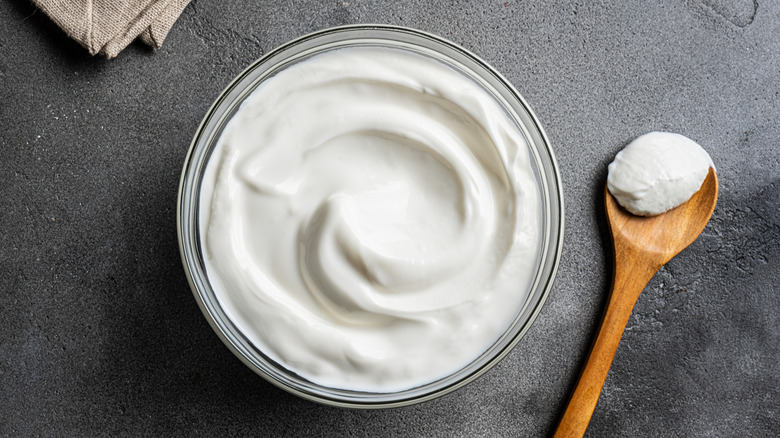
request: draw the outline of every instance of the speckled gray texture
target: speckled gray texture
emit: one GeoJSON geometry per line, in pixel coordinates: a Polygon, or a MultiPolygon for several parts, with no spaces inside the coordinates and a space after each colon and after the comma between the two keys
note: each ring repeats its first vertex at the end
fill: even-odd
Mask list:
{"type": "Polygon", "coordinates": [[[606,297],[611,265],[601,197],[608,162],[629,139],[654,129],[679,132],[701,143],[715,159],[721,185],[719,205],[700,239],[658,273],[639,299],[594,415],[588,437],[665,436],[780,436],[780,109],[780,5],[776,2],[730,0],[684,0],[592,2],[460,1],[192,1],[157,53],[135,44],[113,61],[92,58],[24,0],[0,3],[0,436],[464,436],[547,436],[553,428],[587,350],[606,297]],[[439,34],[474,51],[505,74],[526,98],[544,124],[558,157],[565,189],[567,231],[562,261],[555,288],[532,330],[503,362],[471,385],[440,399],[413,407],[381,411],[340,410],[303,401],[272,387],[240,363],[212,332],[191,296],[179,259],[174,216],[178,177],[191,137],[215,96],[251,61],[289,39],[328,26],[363,22],[400,24],[439,34]]]}

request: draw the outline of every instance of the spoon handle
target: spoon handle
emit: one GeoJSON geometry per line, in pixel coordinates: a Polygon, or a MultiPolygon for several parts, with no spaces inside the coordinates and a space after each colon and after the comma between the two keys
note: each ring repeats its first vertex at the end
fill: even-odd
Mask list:
{"type": "Polygon", "coordinates": [[[629,250],[615,256],[615,261],[612,286],[605,311],[599,326],[597,334],[567,406],[554,435],[555,438],[570,437],[582,437],[586,431],[626,325],[637,299],[646,285],[660,267],[643,259],[639,252],[629,250]]]}

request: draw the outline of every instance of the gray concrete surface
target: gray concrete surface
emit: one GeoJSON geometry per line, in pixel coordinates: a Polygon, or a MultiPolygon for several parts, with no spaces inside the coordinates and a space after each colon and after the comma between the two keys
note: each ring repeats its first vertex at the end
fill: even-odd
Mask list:
{"type": "Polygon", "coordinates": [[[550,434],[583,360],[606,296],[611,263],[601,199],[607,164],[627,141],[650,130],[678,131],[700,142],[714,158],[721,181],[720,202],[702,237],[653,278],[637,304],[588,431],[591,437],[682,436],[780,436],[780,138],[780,5],[776,2],[736,0],[682,0],[593,2],[465,1],[193,1],[156,54],[136,43],[112,61],[91,57],[25,0],[0,3],[0,436],[462,436],[531,437],[550,434]],[[327,26],[365,22],[400,24],[439,34],[474,51],[504,73],[526,98],[544,124],[558,157],[565,189],[567,231],[563,258],[554,290],[533,328],[508,358],[476,382],[450,395],[415,407],[371,412],[334,409],[303,401],[272,387],[240,363],[211,331],[192,298],[178,256],[174,211],[180,169],[192,136],[209,105],[225,85],[250,62],[289,39],[327,26]]]}

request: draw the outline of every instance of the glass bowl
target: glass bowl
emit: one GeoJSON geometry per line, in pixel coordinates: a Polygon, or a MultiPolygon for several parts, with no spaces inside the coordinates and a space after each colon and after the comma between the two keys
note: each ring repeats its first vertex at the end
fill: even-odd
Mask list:
{"type": "Polygon", "coordinates": [[[538,314],[550,291],[560,258],[563,239],[563,200],[561,182],[554,154],[540,124],[525,101],[506,79],[486,63],[470,52],[442,38],[409,28],[379,25],[356,25],[332,28],[316,32],[290,42],[270,52],[252,64],[228,85],[208,111],[196,133],[185,161],[180,182],[177,210],[177,223],[180,252],[187,277],[196,300],[209,323],[228,348],[249,367],[272,384],[304,398],[329,405],[357,408],[382,408],[409,405],[444,395],[476,379],[499,361],[519,342],[538,314]],[[540,254],[535,275],[528,297],[510,327],[479,357],[459,371],[423,386],[393,393],[374,393],[325,387],[302,378],[271,359],[251,343],[228,317],[215,296],[206,273],[199,232],[199,202],[200,188],[205,168],[223,130],[245,98],[264,80],[289,65],[325,51],[355,46],[368,47],[388,47],[406,50],[429,57],[446,64],[477,82],[504,108],[510,119],[514,121],[529,145],[531,160],[540,194],[542,209],[542,230],[540,254]]]}

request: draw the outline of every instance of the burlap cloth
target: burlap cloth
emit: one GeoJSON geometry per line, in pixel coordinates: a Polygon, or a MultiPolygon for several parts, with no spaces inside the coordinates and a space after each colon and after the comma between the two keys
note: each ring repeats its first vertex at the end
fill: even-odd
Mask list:
{"type": "Polygon", "coordinates": [[[176,20],[190,0],[33,0],[33,2],[70,36],[81,44],[93,55],[100,53],[109,58],[113,58],[130,43],[138,37],[145,43],[158,49],[176,20]]]}

